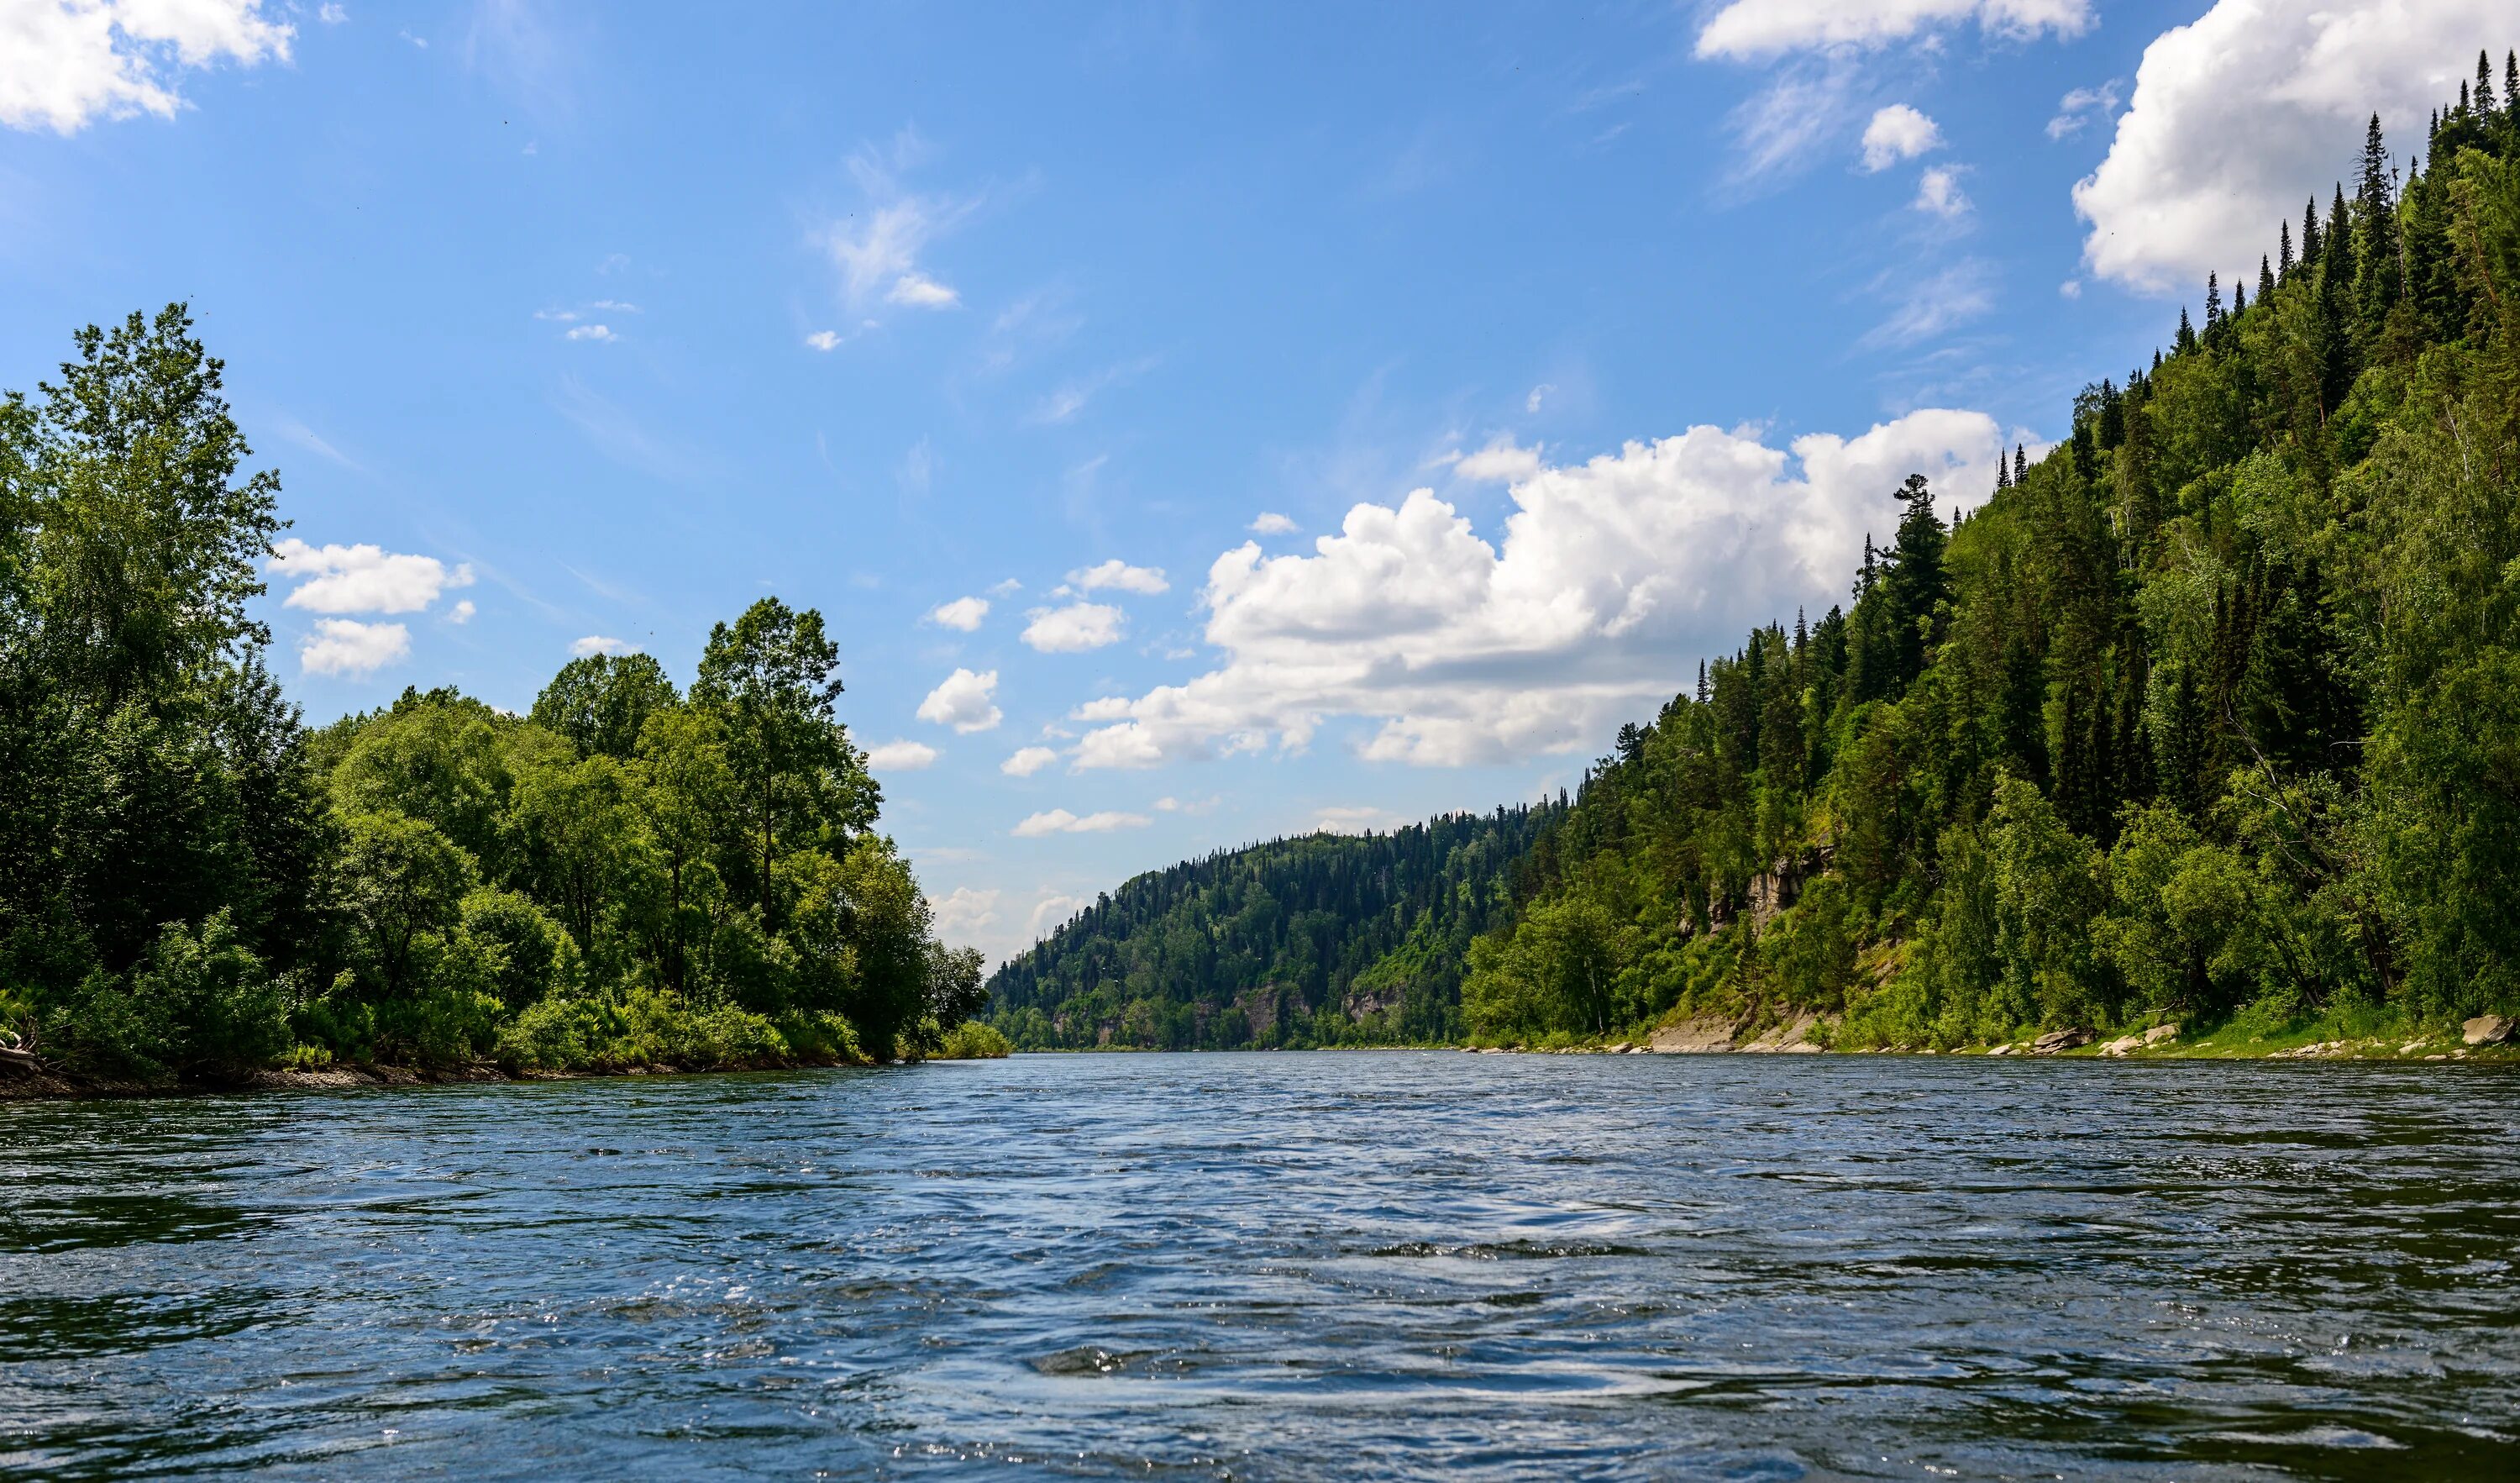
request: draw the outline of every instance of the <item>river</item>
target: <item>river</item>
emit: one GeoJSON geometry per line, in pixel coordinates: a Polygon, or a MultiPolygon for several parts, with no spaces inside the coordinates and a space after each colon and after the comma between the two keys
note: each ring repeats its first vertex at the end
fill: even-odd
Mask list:
{"type": "Polygon", "coordinates": [[[1011,1477],[2506,1478],[2520,1473],[2520,1076],[2445,1065],[2012,1062],[1980,1058],[1522,1056],[1380,1053],[1060,1056],[849,1071],[0,1106],[0,1471],[61,1477],[698,1479],[911,1476],[978,1470],[1011,1477]]]}

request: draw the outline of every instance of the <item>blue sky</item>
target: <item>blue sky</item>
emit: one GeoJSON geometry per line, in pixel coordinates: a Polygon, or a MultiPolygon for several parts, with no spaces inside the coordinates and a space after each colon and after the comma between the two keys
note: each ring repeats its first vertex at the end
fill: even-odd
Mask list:
{"type": "Polygon", "coordinates": [[[1528,797],[1560,785],[1753,622],[1831,602],[1912,467],[1963,505],[1982,497],[1998,443],[2055,434],[2076,387],[2145,359],[2211,264],[2251,273],[2279,216],[2343,171],[2370,107],[2416,117],[2492,35],[2485,0],[2309,7],[2022,0],[1771,0],[1757,5],[714,7],[524,3],[304,6],[207,0],[182,23],[106,0],[29,0],[0,82],[0,381],[31,389],[80,324],[188,298],[293,524],[267,601],[279,669],[315,722],[437,683],[520,710],[576,646],[644,648],[687,680],[708,626],[767,593],[822,609],[843,647],[846,722],[878,758],[896,832],[957,935],[1004,953],[1096,890],[1189,854],[1326,823],[1349,829],[1528,797]]]}

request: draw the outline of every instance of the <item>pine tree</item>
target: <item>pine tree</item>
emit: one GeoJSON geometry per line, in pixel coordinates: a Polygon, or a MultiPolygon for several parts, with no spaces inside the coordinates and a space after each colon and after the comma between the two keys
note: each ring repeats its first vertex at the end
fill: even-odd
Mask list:
{"type": "Polygon", "coordinates": [[[2010,469],[2009,461],[2000,450],[1997,462],[1997,472],[1996,491],[1999,496],[2011,487],[2010,469]]]}
{"type": "Polygon", "coordinates": [[[2375,336],[2400,293],[2401,254],[2395,233],[2396,215],[2388,170],[2388,158],[2378,114],[2371,114],[2368,125],[2356,204],[2356,222],[2362,236],[2357,251],[2361,269],[2356,286],[2356,299],[2364,332],[2375,336]]]}
{"type": "Polygon", "coordinates": [[[2276,283],[2275,273],[2269,259],[2262,254],[2261,270],[2258,289],[2258,301],[2263,304],[2270,300],[2272,296],[2276,283]]]}
{"type": "Polygon", "coordinates": [[[2299,266],[2306,270],[2312,268],[2319,258],[2322,245],[2316,202],[2314,197],[2306,205],[2302,226],[2299,266]]]}
{"type": "Polygon", "coordinates": [[[2288,281],[2295,267],[2292,239],[2289,222],[2279,223],[2279,242],[2276,256],[2276,271],[2280,280],[2288,281]]]}
{"type": "Polygon", "coordinates": [[[2205,300],[2205,318],[2207,331],[2210,335],[2220,329],[2224,314],[2224,308],[2218,274],[2209,271],[2208,290],[2205,300]]]}
{"type": "Polygon", "coordinates": [[[2324,250],[2328,266],[2341,274],[2340,287],[2350,288],[2358,279],[2350,218],[2340,181],[2335,187],[2329,218],[2324,235],[2324,250]]]}
{"type": "Polygon", "coordinates": [[[2186,308],[2182,305],[2174,343],[2174,354],[2185,354],[2193,352],[2196,347],[2196,339],[2186,308]]]}
{"type": "Polygon", "coordinates": [[[2493,87],[2492,70],[2489,51],[2480,50],[2477,66],[2477,74],[2474,98],[2476,111],[2480,115],[2492,113],[2497,107],[2493,87]]]}
{"type": "Polygon", "coordinates": [[[2014,482],[2017,486],[2025,483],[2028,467],[2025,446],[2017,443],[2014,455],[2014,482]]]}
{"type": "Polygon", "coordinates": [[[2514,127],[2520,127],[2520,49],[2506,51],[2506,63],[2504,76],[2504,106],[2508,120],[2514,127]]]}

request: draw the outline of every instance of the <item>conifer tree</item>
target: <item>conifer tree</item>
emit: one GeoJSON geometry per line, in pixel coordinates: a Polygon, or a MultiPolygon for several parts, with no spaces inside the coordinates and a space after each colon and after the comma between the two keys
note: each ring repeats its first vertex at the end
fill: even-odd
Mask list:
{"type": "Polygon", "coordinates": [[[2027,469],[2026,446],[2017,443],[2014,455],[2014,483],[2018,485],[2026,483],[2027,469]]]}
{"type": "Polygon", "coordinates": [[[2279,241],[2275,263],[2279,280],[2289,281],[2294,268],[2294,254],[2289,221],[2279,223],[2279,241]]]}
{"type": "Polygon", "coordinates": [[[2321,251],[2321,242],[2316,202],[2314,197],[2306,205],[2302,226],[2299,264],[2303,269],[2309,269],[2318,262],[2321,251]]]}
{"type": "Polygon", "coordinates": [[[2174,342],[2175,354],[2190,354],[2196,347],[2196,339],[2186,308],[2182,305],[2180,316],[2180,320],[2174,342]]]}
{"type": "Polygon", "coordinates": [[[2388,160],[2379,118],[2375,112],[2368,121],[2356,207],[2356,223],[2362,235],[2357,253],[2360,265],[2356,296],[2362,322],[2366,332],[2375,334],[2400,293],[2400,246],[2395,238],[2396,216],[2388,171],[2388,160]]]}
{"type": "Polygon", "coordinates": [[[2263,304],[2272,298],[2276,283],[2274,271],[2269,259],[2262,253],[2261,272],[2259,278],[2258,300],[2263,304]]]}
{"type": "Polygon", "coordinates": [[[2324,251],[2329,268],[2341,274],[2340,288],[2349,288],[2358,280],[2350,217],[2340,182],[2335,186],[2329,218],[2324,235],[2324,251]]]}
{"type": "Polygon", "coordinates": [[[2476,112],[2480,114],[2489,114],[2495,111],[2496,103],[2493,89],[2492,70],[2489,50],[2480,50],[2477,66],[2476,87],[2474,96],[2476,112]]]}

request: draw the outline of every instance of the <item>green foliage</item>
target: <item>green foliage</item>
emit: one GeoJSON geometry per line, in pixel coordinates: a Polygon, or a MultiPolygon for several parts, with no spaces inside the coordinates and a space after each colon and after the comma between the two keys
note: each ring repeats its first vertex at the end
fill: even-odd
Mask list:
{"type": "Polygon", "coordinates": [[[965,1020],[939,1038],[931,1059],[978,1059],[1003,1058],[1012,1054],[1012,1047],[1005,1035],[988,1023],[977,1020],[965,1020]]]}
{"type": "Polygon", "coordinates": [[[1174,1049],[1440,1041],[1461,1033],[1461,967],[1473,938],[1512,915],[1517,870],[1562,803],[1448,817],[1383,834],[1301,836],[1226,852],[1130,879],[1001,968],[986,986],[992,1023],[1026,1050],[1109,1045],[1174,1049]]]}
{"type": "Polygon", "coordinates": [[[249,452],[220,397],[220,373],[175,305],[154,320],[81,332],[59,382],[0,399],[0,1017],[68,1070],[130,1081],[223,1080],[280,1062],[379,1061],[455,1068],[496,1056],[520,1068],[754,1065],[914,1053],[983,1005],[977,957],[934,941],[929,910],[905,861],[876,828],[879,796],[835,714],[838,650],[818,613],[764,600],[714,633],[689,699],[644,655],[571,662],[521,719],[450,690],[407,691],[388,707],[308,733],[260,663],[269,636],[244,613],[278,533],[276,474],[241,472],[249,452]]]}

